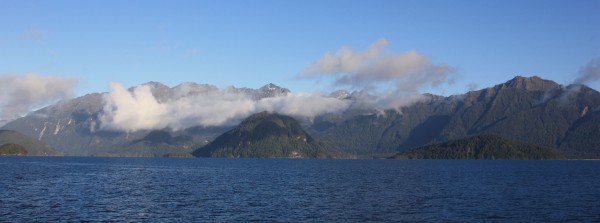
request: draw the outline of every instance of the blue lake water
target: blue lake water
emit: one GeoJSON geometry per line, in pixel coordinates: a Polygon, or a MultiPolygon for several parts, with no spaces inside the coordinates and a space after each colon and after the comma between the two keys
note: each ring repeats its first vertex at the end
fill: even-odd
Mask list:
{"type": "Polygon", "coordinates": [[[186,222],[230,222],[235,221],[304,222],[427,221],[489,222],[524,221],[530,222],[565,221],[600,221],[600,161],[481,161],[421,160],[404,161],[396,160],[307,160],[285,159],[214,159],[130,158],[54,157],[0,157],[0,221],[19,222],[47,221],[186,222]]]}

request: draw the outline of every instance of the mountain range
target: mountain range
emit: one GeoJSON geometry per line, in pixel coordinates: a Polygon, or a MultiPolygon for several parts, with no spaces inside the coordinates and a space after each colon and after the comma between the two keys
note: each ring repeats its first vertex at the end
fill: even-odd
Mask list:
{"type": "MultiPolygon", "coordinates": [[[[492,134],[508,139],[556,149],[568,158],[600,159],[600,93],[584,85],[571,85],[565,86],[535,76],[525,77],[518,76],[506,82],[483,89],[446,97],[428,94],[423,95],[422,100],[398,109],[381,111],[367,108],[351,108],[339,113],[329,113],[310,118],[294,117],[305,132],[316,141],[336,147],[342,153],[355,157],[388,157],[398,152],[421,146],[472,136],[492,134]]],[[[94,93],[49,106],[6,124],[2,129],[17,131],[46,143],[65,155],[102,156],[159,156],[190,153],[207,145],[221,135],[237,128],[235,124],[219,126],[198,126],[177,130],[169,128],[128,132],[98,129],[103,108],[103,93],[94,93]]],[[[189,83],[171,88],[155,82],[145,84],[150,87],[155,98],[160,102],[171,98],[180,87],[192,88],[191,94],[216,87],[209,85],[189,83]]],[[[281,97],[290,94],[290,90],[271,84],[258,89],[240,88],[230,89],[250,95],[253,100],[281,97]]],[[[354,101],[356,92],[337,91],[331,94],[331,98],[354,101]]]]}
{"type": "Polygon", "coordinates": [[[535,76],[527,78],[518,76],[506,82],[492,87],[457,95],[446,97],[427,95],[428,99],[421,101],[397,111],[387,111],[383,114],[370,114],[347,117],[343,115],[333,114],[321,117],[316,124],[321,128],[314,128],[312,134],[322,140],[330,140],[348,152],[359,154],[389,154],[432,143],[442,142],[474,135],[491,134],[505,138],[558,149],[569,158],[600,158],[600,93],[584,85],[574,85],[564,86],[535,76]]]}
{"type": "MultiPolygon", "coordinates": [[[[108,93],[94,93],[62,102],[43,108],[26,116],[10,122],[3,126],[1,129],[14,130],[47,143],[66,155],[81,156],[114,156],[137,157],[159,157],[169,154],[177,154],[190,153],[200,146],[205,145],[220,134],[230,129],[232,126],[212,126],[206,127],[198,126],[176,131],[169,129],[145,130],[130,132],[103,130],[99,129],[100,117],[103,111],[103,97],[108,93]]],[[[151,82],[141,85],[150,87],[154,96],[158,102],[163,102],[174,96],[184,88],[186,93],[182,97],[199,94],[217,89],[215,86],[203,84],[185,83],[172,88],[156,82],[151,82]]],[[[278,87],[273,84],[268,84],[259,89],[239,88],[230,88],[229,91],[242,92],[257,100],[267,97],[276,97],[288,94],[288,89],[278,87]]]]}

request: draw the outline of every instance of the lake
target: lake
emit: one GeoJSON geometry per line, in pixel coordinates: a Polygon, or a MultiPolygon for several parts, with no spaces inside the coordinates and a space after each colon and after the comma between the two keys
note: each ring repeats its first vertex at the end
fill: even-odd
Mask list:
{"type": "Polygon", "coordinates": [[[0,221],[20,222],[47,221],[186,222],[225,222],[244,221],[291,222],[366,222],[370,221],[437,222],[497,222],[600,221],[600,161],[485,161],[463,160],[378,160],[254,159],[105,158],[83,157],[0,157],[0,221]]]}

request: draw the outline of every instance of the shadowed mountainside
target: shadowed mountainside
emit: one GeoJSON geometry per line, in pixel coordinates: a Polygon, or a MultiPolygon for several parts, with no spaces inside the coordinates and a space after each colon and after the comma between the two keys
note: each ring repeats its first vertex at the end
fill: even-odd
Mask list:
{"type": "MultiPolygon", "coordinates": [[[[398,152],[425,145],[477,135],[493,134],[504,138],[557,149],[568,158],[600,159],[600,93],[584,85],[563,86],[551,81],[535,77],[517,77],[495,86],[448,97],[425,94],[420,101],[397,110],[377,111],[371,108],[352,107],[344,112],[327,114],[311,118],[296,117],[303,129],[318,141],[333,145],[343,153],[356,157],[388,157],[398,152]]],[[[208,127],[198,126],[176,131],[169,129],[145,130],[130,132],[99,130],[99,117],[103,107],[102,94],[96,93],[77,98],[44,108],[7,124],[2,129],[14,130],[47,143],[66,155],[136,156],[164,156],[170,154],[188,154],[212,141],[218,136],[233,128],[233,126],[208,127]]],[[[214,86],[190,83],[172,88],[150,81],[150,86],[156,99],[160,102],[172,98],[178,88],[188,89],[190,94],[211,90],[214,86]]],[[[248,93],[255,99],[285,96],[290,91],[269,83],[260,89],[234,88],[230,90],[248,93]]],[[[336,91],[330,96],[339,100],[356,101],[356,92],[336,91]]]]}
{"type": "Polygon", "coordinates": [[[507,82],[496,86],[449,97],[426,95],[427,99],[403,108],[399,112],[391,110],[384,113],[369,113],[352,116],[341,114],[331,114],[316,119],[309,132],[320,140],[333,142],[346,152],[353,154],[373,155],[382,154],[391,154],[432,143],[441,142],[477,135],[492,134],[505,138],[558,149],[562,153],[569,158],[600,158],[600,93],[583,85],[572,85],[565,87],[538,77],[527,78],[518,76],[507,82]]]}

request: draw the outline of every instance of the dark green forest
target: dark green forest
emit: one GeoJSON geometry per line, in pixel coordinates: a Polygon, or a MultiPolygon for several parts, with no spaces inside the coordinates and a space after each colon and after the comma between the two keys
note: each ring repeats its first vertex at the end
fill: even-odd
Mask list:
{"type": "Polygon", "coordinates": [[[193,152],[194,156],[207,157],[249,158],[330,158],[334,157],[336,153],[334,147],[318,142],[305,132],[297,121],[291,117],[267,112],[262,112],[249,117],[236,127],[220,136],[207,145],[193,152]]]}
{"type": "Polygon", "coordinates": [[[11,143],[7,143],[0,146],[0,155],[27,155],[28,153],[28,152],[23,146],[16,144],[11,143]]]}
{"type": "Polygon", "coordinates": [[[396,154],[391,159],[474,159],[497,160],[550,160],[565,159],[564,155],[554,149],[506,139],[495,135],[481,135],[471,137],[420,147],[396,154]]]}

